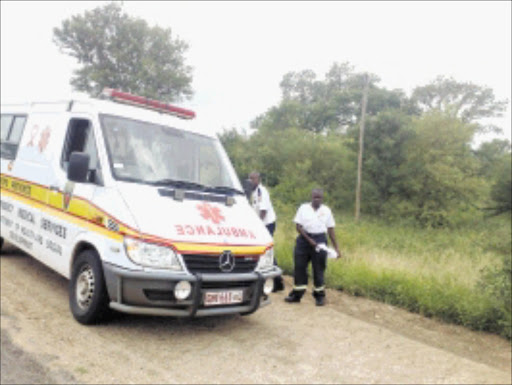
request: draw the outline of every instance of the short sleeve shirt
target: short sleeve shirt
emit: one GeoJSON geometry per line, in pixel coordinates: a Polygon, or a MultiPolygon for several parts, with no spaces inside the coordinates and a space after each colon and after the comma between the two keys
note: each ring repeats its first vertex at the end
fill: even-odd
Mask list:
{"type": "Polygon", "coordinates": [[[307,233],[316,234],[326,233],[328,228],[332,228],[336,225],[331,211],[328,206],[322,205],[316,210],[313,207],[311,203],[304,203],[299,208],[294,219],[294,222],[301,225],[307,233]]]}
{"type": "Polygon", "coordinates": [[[251,197],[251,204],[254,209],[259,216],[260,211],[265,210],[266,214],[263,220],[264,224],[266,225],[274,223],[276,220],[276,215],[270,200],[270,196],[266,187],[261,184],[259,184],[256,189],[252,192],[251,197]]]}

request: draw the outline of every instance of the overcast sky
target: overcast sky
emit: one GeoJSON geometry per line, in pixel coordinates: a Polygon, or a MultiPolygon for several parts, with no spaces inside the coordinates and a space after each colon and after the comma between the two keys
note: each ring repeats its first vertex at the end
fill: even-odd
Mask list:
{"type": "MultiPolygon", "coordinates": [[[[197,123],[212,132],[220,132],[225,128],[248,129],[251,120],[280,101],[279,82],[288,71],[314,70],[321,80],[334,62],[350,62],[357,71],[369,71],[381,77],[381,86],[391,89],[400,87],[409,95],[414,88],[429,83],[439,75],[451,76],[460,81],[467,81],[492,88],[497,98],[510,100],[505,117],[496,121],[504,130],[504,137],[511,138],[511,1],[399,2],[304,2],[176,2],[125,1],[124,9],[129,15],[143,18],[151,25],[171,28],[174,34],[187,42],[190,47],[186,54],[186,62],[193,67],[194,98],[180,105],[197,111],[197,123]]],[[[28,2],[1,0],[1,102],[53,98],[69,95],[72,91],[69,82],[76,63],[72,58],[61,53],[52,41],[53,27],[60,27],[63,20],[107,3],[103,1],[28,2]]]]}

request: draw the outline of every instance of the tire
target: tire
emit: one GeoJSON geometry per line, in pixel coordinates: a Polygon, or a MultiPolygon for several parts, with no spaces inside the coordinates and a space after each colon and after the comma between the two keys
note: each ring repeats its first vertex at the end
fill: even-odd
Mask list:
{"type": "Polygon", "coordinates": [[[89,249],[81,252],[77,257],[73,264],[72,273],[69,285],[69,302],[71,311],[74,317],[79,323],[87,325],[101,322],[107,318],[110,313],[109,304],[109,299],[105,283],[101,262],[98,253],[94,250],[89,249]]]}
{"type": "Polygon", "coordinates": [[[3,248],[4,240],[1,236],[0,238],[0,254],[3,254],[3,248]]]}

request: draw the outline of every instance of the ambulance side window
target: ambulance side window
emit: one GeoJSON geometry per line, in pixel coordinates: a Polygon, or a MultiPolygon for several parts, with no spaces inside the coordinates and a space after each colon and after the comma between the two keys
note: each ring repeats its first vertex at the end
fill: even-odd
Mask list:
{"type": "Polygon", "coordinates": [[[22,136],[26,121],[26,116],[17,115],[1,114],[1,128],[0,135],[1,141],[0,154],[1,158],[8,159],[15,159],[19,143],[22,136]]]}
{"type": "Polygon", "coordinates": [[[70,120],[61,161],[62,168],[66,171],[69,163],[69,159],[72,152],[86,152],[90,157],[89,173],[88,182],[103,185],[100,165],[91,121],[84,119],[79,119],[75,118],[70,120]]]}

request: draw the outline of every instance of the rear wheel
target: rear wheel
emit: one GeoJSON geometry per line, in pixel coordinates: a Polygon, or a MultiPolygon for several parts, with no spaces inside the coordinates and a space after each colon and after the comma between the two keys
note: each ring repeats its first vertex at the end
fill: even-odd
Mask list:
{"type": "Polygon", "coordinates": [[[83,324],[91,324],[99,322],[105,319],[109,313],[109,300],[100,259],[96,251],[92,250],[85,250],[78,255],[73,265],[69,291],[69,300],[71,312],[76,320],[83,324]]]}
{"type": "Polygon", "coordinates": [[[3,248],[4,240],[1,236],[0,238],[0,254],[2,254],[3,248]]]}

